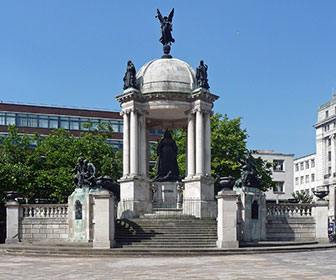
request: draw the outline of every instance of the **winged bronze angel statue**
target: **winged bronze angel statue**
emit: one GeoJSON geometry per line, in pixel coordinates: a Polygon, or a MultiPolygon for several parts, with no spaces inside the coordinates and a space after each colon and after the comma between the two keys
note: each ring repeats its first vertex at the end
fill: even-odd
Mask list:
{"type": "Polygon", "coordinates": [[[175,42],[175,40],[172,36],[171,34],[172,30],[172,21],[174,13],[174,7],[167,18],[167,16],[165,16],[163,17],[158,8],[157,10],[157,14],[156,19],[157,17],[160,21],[161,25],[161,31],[162,35],[160,39],[160,41],[164,46],[166,45],[170,45],[170,44],[175,42]]]}

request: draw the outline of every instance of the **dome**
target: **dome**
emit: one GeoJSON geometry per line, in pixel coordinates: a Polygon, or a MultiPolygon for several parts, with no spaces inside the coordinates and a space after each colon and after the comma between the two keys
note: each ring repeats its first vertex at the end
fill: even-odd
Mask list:
{"type": "Polygon", "coordinates": [[[137,79],[139,86],[140,90],[144,95],[154,93],[171,93],[190,94],[196,87],[196,83],[195,72],[190,65],[185,62],[178,59],[172,58],[167,59],[163,58],[159,59],[153,60],[146,64],[138,71],[137,75],[137,79]]]}

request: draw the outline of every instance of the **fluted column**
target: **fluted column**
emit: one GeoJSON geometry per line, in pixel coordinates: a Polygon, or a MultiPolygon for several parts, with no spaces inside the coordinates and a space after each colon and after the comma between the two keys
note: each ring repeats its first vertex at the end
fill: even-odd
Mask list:
{"type": "Polygon", "coordinates": [[[199,108],[196,113],[196,174],[199,175],[204,175],[204,127],[203,112],[199,108]]]}
{"type": "Polygon", "coordinates": [[[131,111],[130,124],[130,171],[131,175],[138,175],[139,173],[139,142],[138,135],[138,114],[135,108],[131,111]]]}
{"type": "Polygon", "coordinates": [[[141,176],[146,177],[147,156],[146,153],[147,144],[149,144],[146,141],[146,120],[144,114],[141,114],[139,117],[140,132],[139,133],[139,144],[140,144],[139,148],[140,152],[139,157],[139,172],[141,176]]]}
{"type": "Polygon", "coordinates": [[[210,116],[210,112],[207,112],[204,116],[205,122],[204,120],[205,125],[204,130],[204,170],[205,174],[211,175],[211,135],[210,116]]]}
{"type": "Polygon", "coordinates": [[[195,114],[190,112],[188,120],[187,133],[187,157],[188,155],[187,162],[188,171],[187,173],[187,177],[193,177],[195,174],[195,114]]]}
{"type": "Polygon", "coordinates": [[[123,118],[123,177],[127,177],[129,175],[130,171],[130,142],[129,135],[130,137],[129,128],[129,113],[125,111],[122,112],[123,118]]]}

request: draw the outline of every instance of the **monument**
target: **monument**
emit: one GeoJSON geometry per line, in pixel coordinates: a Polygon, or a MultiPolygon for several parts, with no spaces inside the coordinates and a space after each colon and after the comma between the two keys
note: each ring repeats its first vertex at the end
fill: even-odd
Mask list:
{"type": "MultiPolygon", "coordinates": [[[[161,36],[160,41],[163,45],[164,55],[159,59],[155,59],[147,63],[136,73],[136,83],[124,85],[124,92],[116,97],[120,104],[124,123],[123,140],[123,175],[120,179],[120,201],[118,211],[118,217],[135,217],[152,212],[152,202],[151,181],[148,176],[149,166],[149,150],[148,133],[150,129],[177,129],[181,128],[187,130],[187,176],[181,180],[184,184],[183,201],[183,214],[199,217],[216,217],[216,207],[214,199],[214,180],[211,175],[210,118],[214,101],[219,98],[208,90],[207,66],[202,61],[197,70],[197,75],[192,67],[184,61],[174,58],[170,54],[170,44],[176,42],[172,36],[172,20],[174,13],[174,8],[168,17],[163,17],[158,9],[157,16],[161,24],[161,36]]],[[[179,175],[177,170],[172,169],[170,174],[159,174],[155,182],[172,181],[179,181],[179,175]],[[167,175],[167,180],[163,178],[167,175]]]]}

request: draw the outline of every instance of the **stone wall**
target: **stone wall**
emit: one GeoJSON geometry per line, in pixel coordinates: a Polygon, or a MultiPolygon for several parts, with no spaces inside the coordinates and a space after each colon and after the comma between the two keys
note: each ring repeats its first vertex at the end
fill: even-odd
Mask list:
{"type": "Polygon", "coordinates": [[[312,214],[312,208],[316,206],[313,204],[267,204],[266,209],[267,214],[266,223],[266,239],[274,241],[316,241],[316,225],[315,220],[312,214]]]}
{"type": "Polygon", "coordinates": [[[266,224],[266,239],[274,241],[313,241],[316,239],[315,226],[315,221],[313,217],[267,217],[266,224]]]}
{"type": "Polygon", "coordinates": [[[30,241],[51,242],[68,241],[69,236],[68,213],[68,208],[67,204],[32,204],[30,205],[21,205],[20,208],[19,231],[19,239],[22,241],[30,241]]]}

